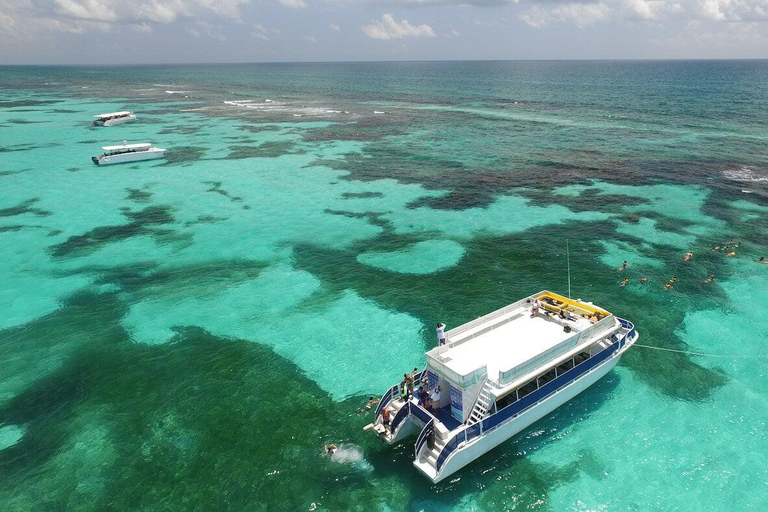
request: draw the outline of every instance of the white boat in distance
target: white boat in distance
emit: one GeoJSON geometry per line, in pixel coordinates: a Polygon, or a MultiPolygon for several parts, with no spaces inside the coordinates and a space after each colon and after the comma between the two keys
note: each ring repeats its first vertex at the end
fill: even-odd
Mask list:
{"type": "Polygon", "coordinates": [[[97,126],[112,126],[135,120],[136,116],[129,111],[124,111],[122,112],[106,113],[93,116],[97,119],[92,123],[97,126]]]}
{"type": "Polygon", "coordinates": [[[636,342],[638,334],[632,324],[591,303],[575,300],[547,291],[542,291],[445,333],[446,343],[426,352],[426,368],[414,376],[413,393],[409,393],[406,379],[388,390],[379,402],[371,429],[389,444],[397,443],[410,434],[419,433],[415,445],[413,464],[434,483],[439,482],[505,441],[587,389],[615,366],[624,352],[636,342]]]}
{"type": "Polygon", "coordinates": [[[160,158],[164,157],[165,149],[153,147],[151,143],[126,144],[125,141],[122,145],[102,147],[104,153],[96,157],[92,157],[92,161],[98,165],[103,165],[123,163],[160,158]]]}

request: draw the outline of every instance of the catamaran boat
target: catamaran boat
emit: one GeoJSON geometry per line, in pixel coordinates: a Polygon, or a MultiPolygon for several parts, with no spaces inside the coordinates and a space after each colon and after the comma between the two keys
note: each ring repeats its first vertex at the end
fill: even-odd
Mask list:
{"type": "Polygon", "coordinates": [[[163,157],[166,150],[154,147],[149,143],[127,144],[124,140],[122,145],[101,147],[104,153],[96,157],[92,157],[92,161],[98,165],[103,165],[123,163],[159,158],[163,157]]]}
{"type": "Polygon", "coordinates": [[[106,113],[93,116],[97,119],[92,123],[97,126],[112,126],[135,120],[136,116],[129,111],[124,111],[122,112],[106,113]]]}
{"type": "Polygon", "coordinates": [[[374,431],[388,444],[398,443],[410,434],[417,433],[413,465],[436,484],[494,448],[591,386],[615,366],[624,352],[636,342],[639,336],[632,323],[588,302],[570,299],[548,291],[542,291],[449,331],[445,333],[445,343],[426,352],[426,368],[413,376],[413,393],[405,379],[387,390],[377,407],[374,424],[365,428],[374,431]]]}

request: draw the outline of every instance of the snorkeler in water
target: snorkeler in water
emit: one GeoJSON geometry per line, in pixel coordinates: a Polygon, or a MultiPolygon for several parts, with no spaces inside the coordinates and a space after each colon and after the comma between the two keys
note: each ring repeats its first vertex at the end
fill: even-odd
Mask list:
{"type": "Polygon", "coordinates": [[[624,287],[625,286],[629,283],[629,278],[627,277],[625,277],[622,281],[620,285],[620,286],[624,287]]]}
{"type": "Polygon", "coordinates": [[[324,452],[328,455],[332,455],[338,451],[338,447],[334,444],[329,444],[324,446],[324,452]]]}
{"type": "Polygon", "coordinates": [[[669,282],[664,285],[664,289],[667,290],[671,289],[673,287],[672,283],[669,282]]]}
{"type": "Polygon", "coordinates": [[[711,275],[704,281],[708,283],[710,282],[713,282],[715,280],[715,276],[714,275],[711,275]]]}
{"type": "Polygon", "coordinates": [[[646,283],[648,280],[647,276],[642,276],[639,281],[642,284],[646,283]]]}

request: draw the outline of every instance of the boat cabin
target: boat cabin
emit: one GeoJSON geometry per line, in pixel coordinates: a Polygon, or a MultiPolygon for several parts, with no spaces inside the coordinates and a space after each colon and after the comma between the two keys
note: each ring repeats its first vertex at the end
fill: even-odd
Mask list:
{"type": "Polygon", "coordinates": [[[439,385],[446,398],[437,405],[449,407],[451,417],[460,423],[479,421],[487,413],[492,413],[534,391],[547,382],[556,378],[559,366],[561,374],[590,356],[590,343],[609,334],[609,330],[618,330],[620,324],[609,312],[592,304],[570,299],[548,291],[543,291],[447,332],[446,343],[427,352],[426,376],[430,390],[439,385]],[[471,418],[482,387],[486,388],[487,396],[485,410],[480,410],[471,418]]]}

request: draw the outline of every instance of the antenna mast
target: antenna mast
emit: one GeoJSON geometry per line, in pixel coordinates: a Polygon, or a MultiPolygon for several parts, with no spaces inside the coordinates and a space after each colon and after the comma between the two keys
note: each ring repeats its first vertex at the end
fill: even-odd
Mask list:
{"type": "Polygon", "coordinates": [[[566,242],[567,250],[567,263],[568,285],[568,297],[570,300],[571,296],[571,287],[570,268],[569,247],[569,242],[567,238],[566,242]]]}

